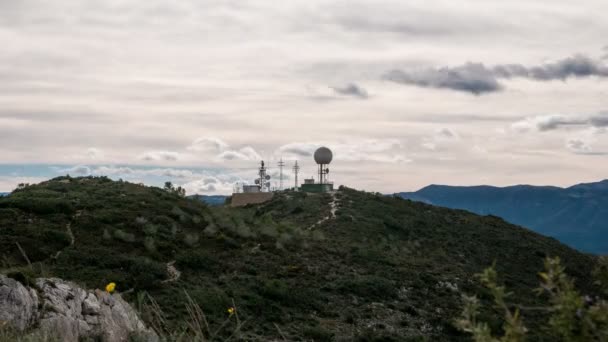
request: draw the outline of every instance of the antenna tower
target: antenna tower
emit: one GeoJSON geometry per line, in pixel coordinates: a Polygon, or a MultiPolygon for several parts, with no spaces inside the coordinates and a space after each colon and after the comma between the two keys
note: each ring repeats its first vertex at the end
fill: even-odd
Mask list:
{"type": "Polygon", "coordinates": [[[285,164],[282,159],[282,156],[278,164],[280,170],[279,183],[279,190],[283,190],[283,168],[285,165],[285,164]]]}
{"type": "Polygon", "coordinates": [[[298,175],[300,168],[299,164],[298,166],[298,162],[296,159],[295,164],[293,167],[293,171],[295,175],[295,183],[294,190],[297,191],[298,189],[298,175]]]}
{"type": "Polygon", "coordinates": [[[258,172],[259,177],[256,181],[256,182],[260,187],[260,191],[266,191],[264,190],[270,191],[271,186],[269,181],[271,177],[269,177],[271,176],[266,174],[267,170],[265,166],[264,161],[261,161],[261,165],[259,169],[259,174],[258,172]]]}

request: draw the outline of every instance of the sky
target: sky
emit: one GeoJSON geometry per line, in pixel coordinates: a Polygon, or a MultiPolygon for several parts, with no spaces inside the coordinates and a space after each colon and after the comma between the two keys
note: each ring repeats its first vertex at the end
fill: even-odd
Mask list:
{"type": "Polygon", "coordinates": [[[608,178],[608,4],[606,0],[561,0],[445,0],[441,1],[369,0],[246,1],[242,0],[18,0],[0,0],[0,191],[11,191],[19,182],[33,183],[66,174],[74,176],[99,175],[157,186],[167,180],[185,187],[189,194],[228,194],[236,182],[253,182],[260,159],[266,161],[275,183],[279,180],[277,161],[285,159],[285,185],[294,183],[291,167],[296,159],[302,167],[300,179],[315,175],[312,152],[322,144],[334,150],[329,179],[353,188],[386,193],[416,190],[429,184],[472,185],[536,184],[565,186],[608,178]]]}

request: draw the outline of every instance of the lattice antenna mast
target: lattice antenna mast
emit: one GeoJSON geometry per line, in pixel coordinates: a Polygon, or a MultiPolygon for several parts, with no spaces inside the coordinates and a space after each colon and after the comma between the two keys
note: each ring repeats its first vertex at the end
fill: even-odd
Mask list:
{"type": "Polygon", "coordinates": [[[264,191],[265,190],[270,191],[270,184],[269,179],[270,181],[270,175],[267,175],[267,170],[265,166],[264,161],[261,161],[261,165],[259,169],[259,174],[258,172],[259,177],[256,181],[256,182],[260,187],[260,191],[264,191]]]}
{"type": "Polygon", "coordinates": [[[278,163],[279,168],[280,172],[279,179],[279,190],[283,190],[283,168],[285,165],[285,164],[282,159],[282,156],[280,160],[278,163]]]}
{"type": "Polygon", "coordinates": [[[296,159],[295,164],[292,169],[295,175],[295,183],[294,190],[297,191],[298,189],[298,175],[300,168],[299,164],[298,166],[298,162],[296,159]]]}

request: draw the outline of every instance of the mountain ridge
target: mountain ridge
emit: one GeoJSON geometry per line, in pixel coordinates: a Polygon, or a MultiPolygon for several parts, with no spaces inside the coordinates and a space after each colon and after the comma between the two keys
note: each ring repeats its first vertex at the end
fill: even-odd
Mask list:
{"type": "MultiPolygon", "coordinates": [[[[507,223],[498,217],[484,216],[342,187],[332,194],[309,194],[301,192],[279,192],[267,203],[239,208],[213,207],[162,189],[96,177],[77,178],[61,177],[16,191],[8,197],[0,198],[0,272],[25,280],[37,277],[38,271],[92,288],[100,288],[113,281],[128,302],[137,302],[140,293],[146,293],[155,299],[171,329],[180,330],[188,316],[184,292],[203,309],[211,326],[217,326],[227,318],[226,310],[235,304],[242,320],[249,324],[242,329],[243,339],[257,341],[288,339],[324,341],[341,340],[377,341],[430,340],[468,341],[470,337],[454,328],[453,321],[461,314],[463,294],[484,293],[475,275],[494,262],[503,281],[523,305],[536,306],[541,299],[532,292],[538,285],[537,272],[542,269],[545,256],[558,256],[583,293],[593,293],[591,276],[597,258],[576,251],[553,239],[507,223]],[[180,277],[173,277],[168,265],[179,271],[180,277]]],[[[502,313],[494,309],[488,296],[479,298],[485,305],[480,318],[500,328],[502,313]]],[[[547,317],[541,312],[529,312],[526,317],[532,340],[542,338],[543,330],[536,329],[547,317]]]]}
{"type": "Polygon", "coordinates": [[[564,242],[583,251],[600,254],[608,254],[608,210],[604,209],[608,203],[608,179],[598,182],[577,184],[569,187],[518,185],[502,187],[484,185],[478,186],[452,186],[432,184],[415,192],[403,192],[395,194],[400,197],[450,208],[467,210],[482,215],[495,215],[503,218],[509,222],[530,228],[542,234],[555,237],[564,242]]]}

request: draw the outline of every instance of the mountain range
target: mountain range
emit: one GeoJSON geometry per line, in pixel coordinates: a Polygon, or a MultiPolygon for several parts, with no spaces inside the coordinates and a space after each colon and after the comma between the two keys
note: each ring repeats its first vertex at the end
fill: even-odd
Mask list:
{"type": "Polygon", "coordinates": [[[585,252],[600,254],[608,254],[608,179],[600,182],[580,184],[565,188],[550,186],[539,186],[521,185],[505,187],[483,186],[457,186],[431,185],[414,192],[402,192],[395,195],[403,198],[449,208],[466,210],[482,215],[496,215],[514,224],[526,227],[544,235],[554,237],[564,243],[585,252]]]}

